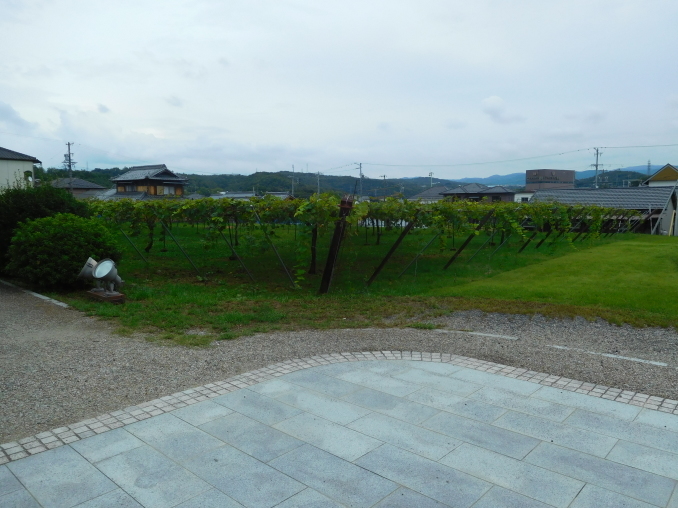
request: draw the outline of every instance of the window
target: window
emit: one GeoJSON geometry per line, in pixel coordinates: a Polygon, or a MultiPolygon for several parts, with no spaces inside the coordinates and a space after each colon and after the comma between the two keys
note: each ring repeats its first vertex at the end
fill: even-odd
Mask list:
{"type": "Polygon", "coordinates": [[[501,197],[499,196],[492,196],[492,202],[494,202],[501,201],[501,197]]]}
{"type": "Polygon", "coordinates": [[[529,198],[527,197],[522,197],[521,200],[521,202],[529,202],[529,198]]]}
{"type": "Polygon", "coordinates": [[[132,184],[126,184],[125,187],[125,192],[135,192],[136,190],[136,186],[132,184]]]}

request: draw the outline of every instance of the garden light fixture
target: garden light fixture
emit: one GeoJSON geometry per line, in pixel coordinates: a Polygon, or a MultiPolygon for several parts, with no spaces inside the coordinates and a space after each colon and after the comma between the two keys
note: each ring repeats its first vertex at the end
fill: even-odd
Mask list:
{"type": "Polygon", "coordinates": [[[118,291],[124,282],[118,274],[116,265],[114,261],[110,259],[104,259],[98,262],[90,257],[86,262],[77,278],[88,280],[92,280],[96,283],[96,287],[87,292],[88,296],[101,301],[108,301],[112,303],[123,303],[126,296],[118,291]]]}

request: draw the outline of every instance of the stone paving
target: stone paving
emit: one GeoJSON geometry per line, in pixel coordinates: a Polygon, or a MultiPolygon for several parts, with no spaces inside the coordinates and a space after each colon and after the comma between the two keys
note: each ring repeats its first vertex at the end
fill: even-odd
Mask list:
{"type": "Polygon", "coordinates": [[[546,375],[461,357],[421,353],[381,352],[328,355],[281,363],[231,379],[164,398],[13,443],[1,444],[0,507],[265,507],[507,507],[678,507],[678,416],[673,402],[639,395],[546,375]]]}

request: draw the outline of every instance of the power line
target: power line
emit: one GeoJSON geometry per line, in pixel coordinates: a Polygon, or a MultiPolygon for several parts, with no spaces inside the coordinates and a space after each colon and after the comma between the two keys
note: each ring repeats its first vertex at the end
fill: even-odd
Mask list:
{"type": "MultiPolygon", "coordinates": [[[[362,163],[365,165],[391,167],[453,167],[479,165],[504,163],[511,162],[515,162],[563,155],[591,150],[596,148],[592,147],[580,149],[544,155],[512,159],[493,161],[447,164],[392,164],[370,163],[362,163]]],[[[639,148],[673,147],[678,146],[678,144],[661,144],[657,145],[639,145],[617,146],[602,146],[597,148],[614,149],[639,148]]]]}

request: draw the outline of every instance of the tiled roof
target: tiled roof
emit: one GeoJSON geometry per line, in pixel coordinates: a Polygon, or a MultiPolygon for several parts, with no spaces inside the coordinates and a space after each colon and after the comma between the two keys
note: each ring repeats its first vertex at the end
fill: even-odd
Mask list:
{"type": "Polygon", "coordinates": [[[186,179],[179,177],[169,170],[165,164],[160,164],[158,165],[152,165],[131,167],[130,170],[123,174],[110,179],[113,181],[122,181],[143,180],[147,178],[153,178],[166,171],[172,175],[159,177],[164,181],[172,181],[183,182],[187,181],[186,179]]]}
{"type": "Polygon", "coordinates": [[[486,194],[499,193],[516,193],[513,191],[508,189],[503,186],[497,185],[499,186],[493,186],[479,192],[486,194]]]}
{"type": "MultiPolygon", "coordinates": [[[[72,188],[77,189],[106,189],[102,186],[82,179],[76,178],[72,178],[72,188]]],[[[52,186],[59,188],[71,188],[71,178],[61,178],[50,182],[52,186]]]]}
{"type": "Polygon", "coordinates": [[[671,195],[675,191],[673,187],[641,187],[598,189],[549,189],[536,191],[531,200],[532,202],[539,201],[553,201],[565,204],[571,204],[596,205],[615,208],[643,210],[654,209],[664,209],[671,195]]]}
{"type": "Polygon", "coordinates": [[[411,197],[410,200],[429,199],[443,199],[442,193],[448,190],[446,186],[439,185],[439,186],[432,187],[421,192],[411,197]]]}
{"type": "Polygon", "coordinates": [[[489,187],[483,184],[473,183],[463,185],[457,188],[453,189],[443,192],[444,195],[477,193],[485,192],[489,187]]]}
{"type": "Polygon", "coordinates": [[[40,163],[41,161],[34,157],[24,154],[7,149],[0,147],[0,160],[11,160],[28,161],[40,163]]]}

